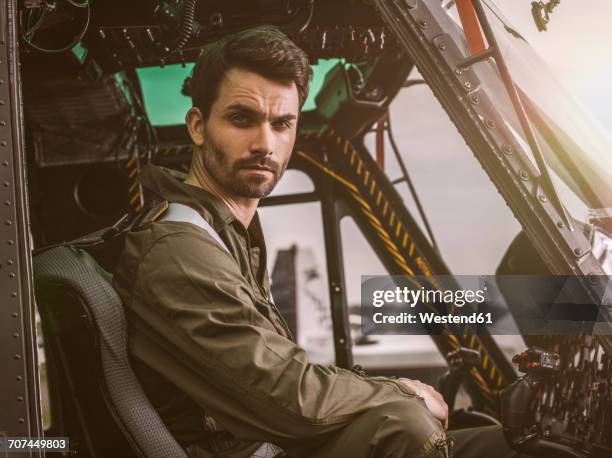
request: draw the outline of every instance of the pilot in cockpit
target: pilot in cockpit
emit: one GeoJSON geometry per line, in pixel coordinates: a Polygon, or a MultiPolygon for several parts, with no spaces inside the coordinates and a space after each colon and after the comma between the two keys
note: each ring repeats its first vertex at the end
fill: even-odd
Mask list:
{"type": "Polygon", "coordinates": [[[142,170],[141,181],[152,203],[141,225],[129,233],[112,283],[127,307],[131,354],[134,370],[148,397],[174,437],[193,456],[248,457],[264,447],[276,447],[281,456],[312,457],[447,457],[452,452],[456,457],[515,457],[499,426],[447,431],[448,408],[441,395],[430,386],[415,380],[369,377],[361,371],[310,363],[307,353],[296,344],[271,295],[266,262],[266,248],[257,210],[259,200],[269,194],[283,175],[294,147],[301,108],[306,98],[311,71],[306,54],[277,29],[265,25],[222,38],[204,48],[193,71],[190,90],[194,106],[186,113],[186,123],[195,151],[188,175],[150,164],[142,170]]]}

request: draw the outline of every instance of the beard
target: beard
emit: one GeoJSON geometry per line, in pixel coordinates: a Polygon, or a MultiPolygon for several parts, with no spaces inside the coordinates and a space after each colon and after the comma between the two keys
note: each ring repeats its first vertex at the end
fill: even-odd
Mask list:
{"type": "Polygon", "coordinates": [[[205,129],[204,142],[201,153],[203,165],[214,180],[225,189],[229,190],[235,195],[246,198],[263,198],[270,194],[286,170],[288,160],[280,164],[263,154],[237,160],[233,163],[229,163],[228,156],[223,149],[212,140],[210,135],[205,129]],[[242,169],[258,166],[269,168],[272,173],[254,174],[241,173],[242,169]]]}

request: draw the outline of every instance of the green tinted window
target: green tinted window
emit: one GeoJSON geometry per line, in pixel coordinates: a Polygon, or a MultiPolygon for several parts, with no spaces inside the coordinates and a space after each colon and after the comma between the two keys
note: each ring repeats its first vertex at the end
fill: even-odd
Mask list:
{"type": "Polygon", "coordinates": [[[186,111],[191,107],[191,99],[181,94],[182,85],[185,79],[192,72],[193,64],[189,64],[184,67],[179,64],[176,65],[169,65],[162,68],[158,67],[150,67],[137,69],[137,72],[143,93],[145,107],[150,120],[153,125],[170,125],[183,124],[186,111]]]}
{"type": "MultiPolygon", "coordinates": [[[[191,105],[191,100],[180,93],[185,78],[191,73],[194,64],[189,64],[184,67],[178,64],[163,67],[151,67],[136,69],[143,92],[145,107],[153,125],[174,125],[183,123],[185,114],[191,105]]],[[[303,108],[304,112],[315,108],[314,99],[321,87],[325,76],[329,69],[339,61],[335,59],[319,60],[318,64],[313,66],[314,73],[308,98],[303,108]]]]}

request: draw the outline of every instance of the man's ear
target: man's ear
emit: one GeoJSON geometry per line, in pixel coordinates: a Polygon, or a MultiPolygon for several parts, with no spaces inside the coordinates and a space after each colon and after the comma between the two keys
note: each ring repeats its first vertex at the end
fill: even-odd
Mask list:
{"type": "Polygon", "coordinates": [[[197,146],[202,146],[204,143],[204,119],[202,114],[198,107],[191,107],[188,111],[185,118],[186,123],[188,131],[193,143],[197,146]]]}

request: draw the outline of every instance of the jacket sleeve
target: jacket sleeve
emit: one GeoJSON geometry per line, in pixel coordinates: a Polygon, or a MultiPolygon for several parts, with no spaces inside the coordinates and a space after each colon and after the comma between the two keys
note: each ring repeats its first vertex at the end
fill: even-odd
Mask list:
{"type": "Polygon", "coordinates": [[[204,233],[181,232],[169,234],[156,241],[139,266],[130,312],[136,315],[136,322],[143,332],[129,344],[135,355],[161,373],[190,396],[237,438],[243,440],[265,440],[280,443],[286,440],[306,439],[334,432],[367,409],[387,401],[416,396],[406,387],[393,379],[364,377],[340,368],[309,363],[306,351],[276,332],[270,322],[257,310],[251,288],[242,275],[235,260],[204,233]]]}

